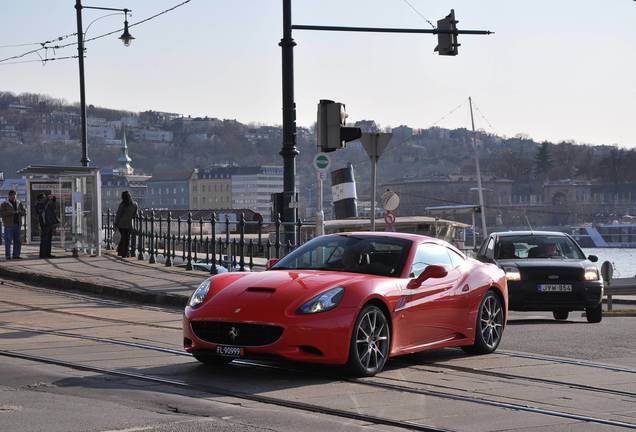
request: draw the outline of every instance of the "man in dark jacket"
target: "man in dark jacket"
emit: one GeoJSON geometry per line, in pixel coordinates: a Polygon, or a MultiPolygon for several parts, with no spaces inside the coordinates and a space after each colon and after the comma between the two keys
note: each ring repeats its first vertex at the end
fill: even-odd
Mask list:
{"type": "Polygon", "coordinates": [[[132,200],[132,196],[127,190],[122,193],[122,200],[117,211],[114,223],[114,227],[120,231],[121,238],[117,248],[118,255],[123,258],[130,257],[130,236],[133,225],[133,218],[137,215],[138,207],[137,203],[132,200]]]}
{"type": "Polygon", "coordinates": [[[21,259],[20,255],[21,251],[21,217],[27,214],[22,203],[16,199],[16,190],[9,190],[8,199],[0,205],[0,214],[2,219],[2,223],[4,227],[5,255],[7,260],[12,259],[21,259]],[[13,254],[11,254],[11,246],[13,243],[13,254]]]}
{"type": "Polygon", "coordinates": [[[36,213],[37,211],[41,230],[40,253],[40,258],[55,258],[51,254],[52,242],[52,238],[55,227],[60,223],[56,213],[56,200],[55,196],[43,197],[38,196],[38,202],[36,205],[36,213]]]}

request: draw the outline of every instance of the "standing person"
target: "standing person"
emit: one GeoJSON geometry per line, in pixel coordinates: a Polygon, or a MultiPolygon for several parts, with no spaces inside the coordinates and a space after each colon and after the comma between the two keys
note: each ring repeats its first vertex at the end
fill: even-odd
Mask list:
{"type": "Polygon", "coordinates": [[[46,248],[44,235],[45,221],[45,211],[48,198],[44,193],[39,193],[36,199],[36,203],[34,207],[35,213],[37,215],[39,230],[40,228],[40,241],[39,258],[46,258],[46,248]]]}
{"type": "Polygon", "coordinates": [[[138,207],[137,203],[133,201],[131,195],[128,191],[123,191],[121,197],[123,201],[119,204],[114,223],[114,227],[119,230],[121,237],[117,249],[118,256],[126,258],[130,256],[130,236],[133,225],[133,219],[137,213],[138,207]]]}
{"type": "Polygon", "coordinates": [[[16,190],[10,190],[8,194],[8,199],[0,205],[0,212],[4,229],[5,253],[6,259],[21,259],[20,255],[21,251],[21,217],[27,214],[22,203],[16,199],[16,190]],[[11,246],[13,243],[13,254],[11,254],[11,246]]]}
{"type": "Polygon", "coordinates": [[[56,211],[56,196],[45,196],[36,205],[36,211],[40,210],[39,219],[41,231],[40,258],[56,258],[51,253],[53,232],[55,228],[59,223],[56,211]]]}

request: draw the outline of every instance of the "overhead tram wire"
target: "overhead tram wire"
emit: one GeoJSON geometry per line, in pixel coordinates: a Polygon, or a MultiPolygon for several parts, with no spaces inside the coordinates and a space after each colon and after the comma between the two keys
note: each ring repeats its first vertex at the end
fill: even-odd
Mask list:
{"type": "Polygon", "coordinates": [[[42,63],[43,65],[47,62],[60,60],[71,59],[75,59],[79,56],[75,55],[73,56],[56,57],[48,58],[43,58],[39,60],[28,60],[12,62],[0,63],[0,66],[4,66],[17,64],[30,63],[36,63],[34,62],[42,63]]]}
{"type": "MultiPolygon", "coordinates": [[[[77,45],[77,42],[73,42],[65,44],[52,46],[44,46],[56,40],[63,40],[78,33],[74,33],[70,35],[65,35],[50,41],[48,41],[41,43],[42,47],[17,55],[1,59],[0,60],[0,64],[7,61],[23,57],[30,54],[37,53],[40,51],[48,49],[60,49],[77,45]]],[[[149,21],[183,6],[192,1],[193,0],[186,0],[182,2],[162,11],[135,23],[129,24],[129,28],[149,21]]],[[[122,31],[124,27],[84,40],[84,43],[96,40],[122,31]]]]}
{"type": "Polygon", "coordinates": [[[414,6],[408,1],[410,0],[403,0],[403,2],[407,4],[410,8],[422,18],[434,29],[436,29],[436,26],[427,18],[414,6]]]}

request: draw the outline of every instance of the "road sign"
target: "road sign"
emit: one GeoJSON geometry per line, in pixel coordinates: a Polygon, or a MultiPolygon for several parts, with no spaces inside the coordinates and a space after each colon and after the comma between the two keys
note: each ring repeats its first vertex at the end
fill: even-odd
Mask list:
{"type": "Polygon", "coordinates": [[[319,170],[318,175],[319,180],[323,181],[327,179],[327,172],[325,171],[320,171],[319,170]]]}
{"type": "Polygon", "coordinates": [[[313,160],[313,165],[316,170],[320,172],[326,172],[329,170],[331,163],[329,156],[325,153],[317,153],[313,160]]]}
{"type": "Polygon", "coordinates": [[[399,205],[400,201],[399,195],[393,191],[387,190],[382,196],[383,208],[388,211],[393,211],[397,209],[399,205]]]}

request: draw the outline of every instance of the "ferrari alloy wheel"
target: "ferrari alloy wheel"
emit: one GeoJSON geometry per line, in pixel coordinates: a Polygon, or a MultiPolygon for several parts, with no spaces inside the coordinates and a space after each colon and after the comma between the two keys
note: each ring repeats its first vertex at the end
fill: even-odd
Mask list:
{"type": "Polygon", "coordinates": [[[602,304],[598,304],[598,305],[587,307],[585,311],[586,311],[586,317],[588,322],[591,323],[598,323],[602,321],[602,304]]]}
{"type": "Polygon", "coordinates": [[[220,366],[225,365],[231,362],[233,358],[218,356],[213,354],[209,354],[204,352],[193,352],[192,355],[198,361],[207,365],[213,365],[220,366]]]}
{"type": "Polygon", "coordinates": [[[567,319],[569,315],[569,311],[565,310],[555,310],[557,311],[553,311],[553,315],[556,320],[565,320],[567,319]]]}
{"type": "Polygon", "coordinates": [[[353,330],[350,348],[349,361],[348,365],[352,372],[358,376],[373,376],[382,370],[388,358],[390,350],[390,330],[387,318],[381,309],[372,305],[368,305],[362,310],[357,319],[353,330]]]}
{"type": "Polygon", "coordinates": [[[503,334],[504,324],[504,314],[502,302],[498,296],[492,291],[488,291],[481,302],[477,317],[475,341],[473,345],[464,348],[465,351],[478,354],[486,354],[494,352],[500,343],[503,334]]]}

